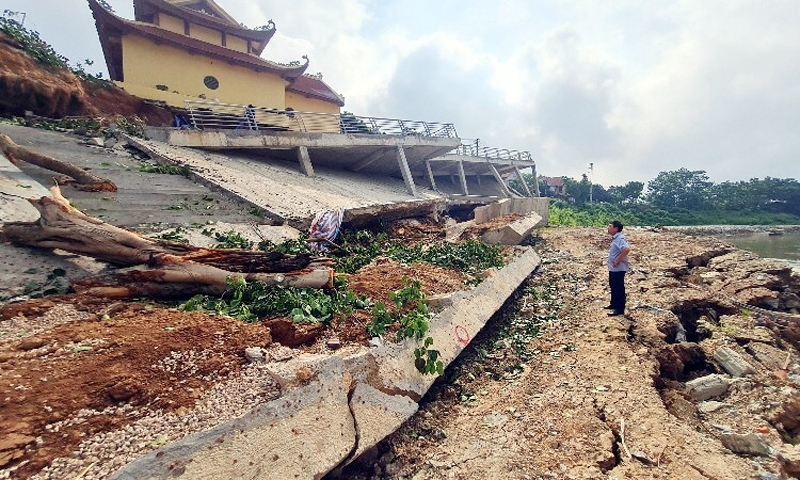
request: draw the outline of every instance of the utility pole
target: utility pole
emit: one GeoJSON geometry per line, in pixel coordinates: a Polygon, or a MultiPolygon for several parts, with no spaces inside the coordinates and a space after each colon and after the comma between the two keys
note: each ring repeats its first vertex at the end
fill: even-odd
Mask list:
{"type": "Polygon", "coordinates": [[[589,174],[590,190],[590,196],[589,203],[593,203],[593,162],[589,164],[590,166],[589,174]]]}

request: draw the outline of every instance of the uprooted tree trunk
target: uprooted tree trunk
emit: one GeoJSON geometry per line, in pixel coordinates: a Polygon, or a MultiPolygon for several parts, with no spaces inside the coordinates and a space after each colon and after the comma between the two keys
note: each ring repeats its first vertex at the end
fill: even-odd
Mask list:
{"type": "Polygon", "coordinates": [[[116,192],[117,188],[115,184],[109,180],[93,175],[82,169],[73,165],[46,155],[40,154],[29,150],[16,144],[11,138],[4,134],[0,134],[0,149],[5,157],[14,164],[19,160],[71,177],[80,185],[82,189],[88,191],[103,191],[116,192]]]}
{"type": "Polygon", "coordinates": [[[42,216],[35,222],[8,222],[3,227],[3,234],[8,241],[17,245],[61,250],[93,257],[121,267],[131,267],[108,274],[79,281],[74,286],[75,290],[96,295],[123,298],[136,296],[177,297],[201,293],[224,293],[229,277],[238,277],[271,285],[320,288],[332,286],[333,274],[329,259],[313,259],[308,255],[289,255],[277,252],[260,252],[202,248],[180,243],[144,237],[136,233],[111,225],[87,215],[75,208],[62,196],[58,187],[54,185],[51,189],[52,196],[29,200],[42,216]]]}

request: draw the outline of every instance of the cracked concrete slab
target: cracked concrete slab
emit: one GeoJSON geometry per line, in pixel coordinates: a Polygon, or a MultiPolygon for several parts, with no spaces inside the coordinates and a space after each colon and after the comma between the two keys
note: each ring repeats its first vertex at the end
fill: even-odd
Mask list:
{"type": "MultiPolygon", "coordinates": [[[[399,343],[387,342],[373,348],[362,347],[356,352],[341,353],[330,357],[315,355],[294,357],[287,362],[274,362],[270,373],[278,382],[284,395],[277,399],[258,406],[245,416],[218,426],[208,431],[169,444],[122,468],[110,478],[117,480],[166,479],[178,474],[184,479],[248,478],[269,478],[273,479],[318,478],[354,460],[394,431],[417,411],[419,401],[436,380],[436,376],[423,374],[416,369],[414,352],[417,342],[407,339],[399,343]]],[[[541,264],[538,255],[529,247],[517,247],[516,255],[502,268],[476,288],[452,296],[452,304],[433,318],[428,335],[434,339],[432,347],[438,350],[445,365],[450,365],[520,285],[541,264]]]]}
{"type": "Polygon", "coordinates": [[[109,478],[116,480],[171,478],[216,480],[221,479],[266,478],[275,479],[320,478],[349,455],[354,448],[356,432],[348,401],[348,391],[342,379],[344,374],[342,357],[329,357],[319,370],[315,380],[274,401],[258,406],[245,416],[163,447],[124,467],[109,478]]]}

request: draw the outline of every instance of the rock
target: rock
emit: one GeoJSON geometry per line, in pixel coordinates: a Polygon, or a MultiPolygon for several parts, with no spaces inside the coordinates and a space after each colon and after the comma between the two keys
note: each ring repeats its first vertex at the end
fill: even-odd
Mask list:
{"type": "Polygon", "coordinates": [[[783,473],[789,476],[797,478],[800,474],[800,445],[794,445],[784,444],[781,448],[778,457],[783,473]]]}
{"type": "Polygon", "coordinates": [[[691,398],[696,401],[702,401],[723,395],[727,392],[729,385],[729,381],[726,376],[718,374],[713,374],[702,377],[686,382],[686,387],[691,398]]]}
{"type": "Polygon", "coordinates": [[[39,348],[45,345],[45,340],[40,338],[33,337],[29,337],[24,339],[18,343],[16,348],[21,351],[27,351],[39,348]]]}
{"type": "Polygon", "coordinates": [[[107,389],[106,388],[106,393],[114,402],[126,402],[140,392],[140,384],[134,379],[128,378],[119,381],[107,389]]]}
{"type": "Polygon", "coordinates": [[[720,437],[721,442],[726,448],[734,453],[743,455],[764,456],[769,456],[771,452],[770,447],[755,434],[746,434],[746,435],[731,433],[723,433],[720,437]]]}
{"type": "Polygon", "coordinates": [[[727,404],[723,402],[713,401],[702,401],[698,406],[698,410],[702,413],[710,413],[714,412],[727,405],[727,404]]]}
{"type": "Polygon", "coordinates": [[[291,319],[281,318],[269,320],[264,324],[270,328],[271,336],[273,341],[288,347],[295,347],[315,340],[324,332],[325,328],[324,324],[304,322],[295,323],[291,319]]]}
{"type": "Polygon", "coordinates": [[[103,138],[99,137],[91,137],[86,140],[87,145],[103,147],[105,146],[105,142],[103,138]]]}
{"type": "Polygon", "coordinates": [[[497,413],[491,413],[491,414],[484,416],[482,423],[484,426],[491,427],[497,427],[502,425],[508,421],[508,417],[504,415],[497,413]]]}
{"type": "Polygon", "coordinates": [[[656,353],[656,358],[658,362],[661,376],[666,378],[678,380],[682,377],[685,372],[697,369],[705,365],[706,359],[705,355],[701,348],[697,343],[687,342],[666,345],[656,353]]]}
{"type": "Polygon", "coordinates": [[[425,298],[424,302],[430,309],[435,311],[445,309],[453,304],[453,293],[448,293],[446,294],[439,294],[431,295],[425,298]]]}
{"type": "Polygon", "coordinates": [[[721,364],[724,370],[734,377],[742,377],[746,375],[755,373],[754,368],[738,354],[738,353],[731,349],[723,346],[717,349],[714,354],[714,359],[721,364]]]}
{"type": "Polygon", "coordinates": [[[257,363],[265,361],[265,355],[263,349],[260,347],[250,347],[245,349],[245,353],[244,354],[246,359],[251,363],[257,363]]]}

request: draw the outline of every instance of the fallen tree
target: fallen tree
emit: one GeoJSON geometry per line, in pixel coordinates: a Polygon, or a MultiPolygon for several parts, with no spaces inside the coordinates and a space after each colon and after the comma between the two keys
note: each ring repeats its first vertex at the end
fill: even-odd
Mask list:
{"type": "Polygon", "coordinates": [[[103,191],[116,192],[117,188],[115,184],[109,180],[93,175],[78,167],[58,159],[31,151],[18,145],[8,136],[0,133],[0,150],[7,159],[16,164],[19,160],[71,177],[70,180],[59,180],[60,183],[66,183],[72,180],[81,185],[82,189],[88,191],[103,191]]]}
{"type": "Polygon", "coordinates": [[[82,280],[72,285],[77,291],[99,296],[122,298],[141,296],[168,298],[189,296],[198,293],[212,294],[225,292],[229,278],[241,277],[246,281],[261,282],[270,285],[319,288],[332,286],[334,273],[329,258],[313,258],[309,255],[290,255],[277,252],[265,252],[204,248],[166,240],[149,238],[134,232],[108,224],[73,207],[61,194],[59,187],[55,186],[50,188],[52,196],[28,200],[41,214],[36,222],[10,222],[3,225],[3,237],[15,245],[60,250],[92,257],[123,268],[107,274],[82,280]]]}

